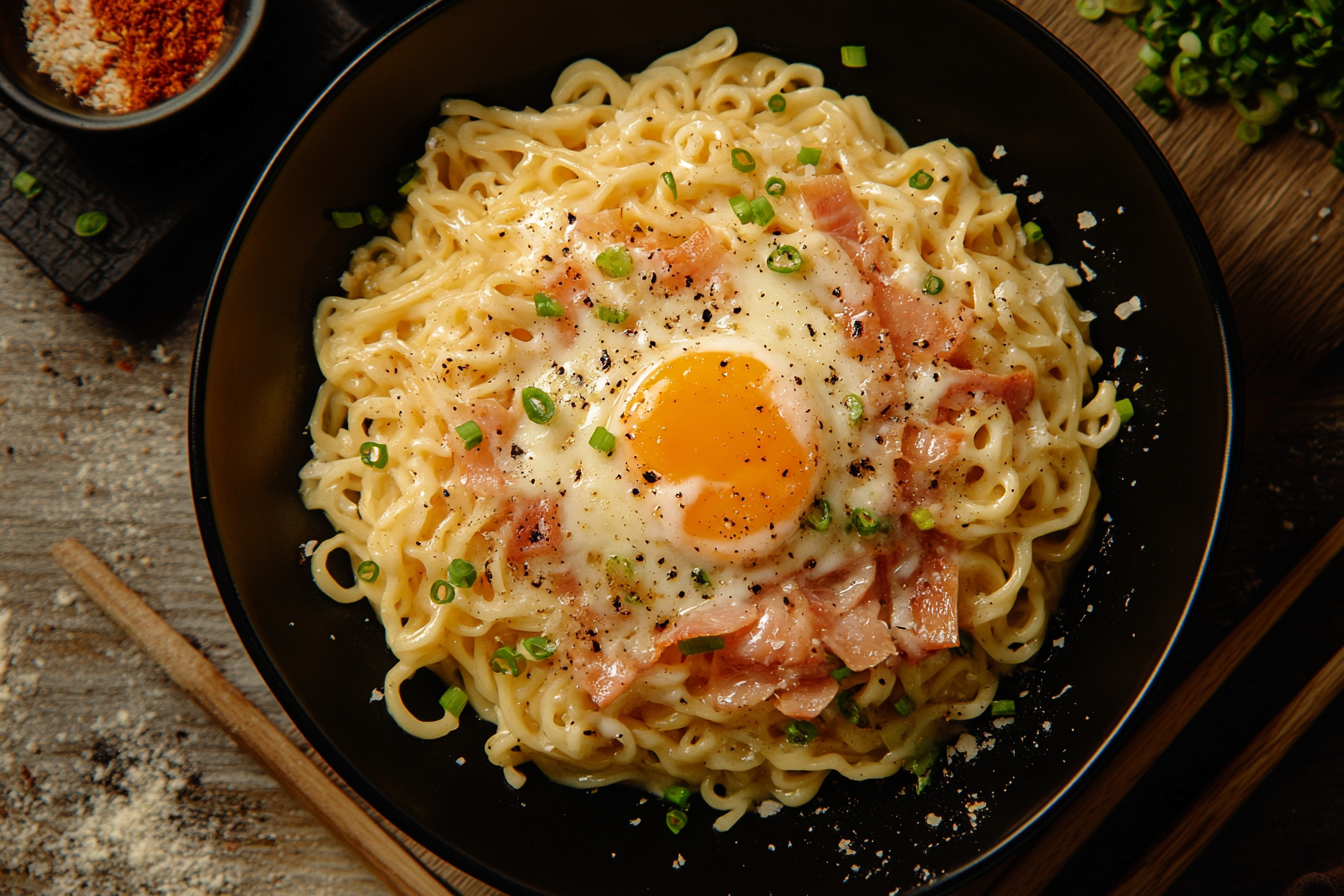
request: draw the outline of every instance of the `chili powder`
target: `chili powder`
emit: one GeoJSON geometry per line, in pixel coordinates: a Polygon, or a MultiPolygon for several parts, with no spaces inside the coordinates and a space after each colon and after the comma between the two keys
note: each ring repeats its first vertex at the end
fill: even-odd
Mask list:
{"type": "Polygon", "coordinates": [[[181,93],[194,83],[219,49],[224,29],[224,0],[91,0],[91,10],[100,23],[98,38],[117,45],[116,59],[111,66],[131,91],[126,111],[136,111],[181,93]]]}

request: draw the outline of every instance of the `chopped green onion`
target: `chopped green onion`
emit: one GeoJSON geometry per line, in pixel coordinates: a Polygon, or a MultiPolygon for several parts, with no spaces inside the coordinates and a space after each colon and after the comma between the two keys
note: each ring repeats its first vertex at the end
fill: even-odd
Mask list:
{"type": "Polygon", "coordinates": [[[533,423],[546,424],[553,418],[556,408],[554,401],[545,391],[535,387],[527,387],[522,390],[522,402],[526,415],[533,423]]]}
{"type": "Polygon", "coordinates": [[[780,113],[785,111],[787,103],[785,97],[778,93],[771,96],[767,102],[767,106],[771,112],[780,113]]]}
{"type": "Polygon", "coordinates": [[[767,257],[766,264],[771,271],[784,274],[794,273],[802,269],[803,263],[803,257],[797,248],[789,245],[775,247],[767,257]]]}
{"type": "Polygon", "coordinates": [[[725,641],[722,636],[706,636],[682,640],[677,643],[681,654],[687,656],[716,651],[724,647],[725,641]]]}
{"type": "Polygon", "coordinates": [[[602,321],[613,324],[622,324],[629,318],[629,311],[600,303],[595,310],[595,315],[602,321]]]}
{"type": "Polygon", "coordinates": [[[106,215],[99,211],[90,211],[79,215],[74,226],[74,231],[77,236],[84,238],[96,236],[104,230],[109,222],[106,215]]]}
{"type": "Polygon", "coordinates": [[[779,197],[785,194],[787,186],[785,182],[779,177],[771,177],[766,181],[765,188],[768,194],[775,197],[779,197]]]}
{"type": "Polygon", "coordinates": [[[505,666],[510,674],[514,677],[518,677],[522,673],[518,661],[521,655],[517,650],[507,646],[502,646],[494,652],[489,664],[492,671],[502,674],[506,671],[505,666]]]}
{"type": "Polygon", "coordinates": [[[522,640],[521,644],[531,658],[538,661],[547,659],[553,655],[556,649],[556,645],[544,636],[529,637],[522,640]]]}
{"type": "Polygon", "coordinates": [[[13,177],[11,183],[13,188],[21,193],[27,198],[32,199],[42,192],[44,186],[38,178],[26,171],[21,171],[13,177]]]}
{"type": "Polygon", "coordinates": [[[1164,60],[1161,52],[1148,43],[1145,43],[1138,52],[1138,56],[1140,60],[1151,69],[1156,69],[1162,66],[1164,60]]]}
{"type": "Polygon", "coordinates": [[[459,558],[451,561],[448,572],[448,581],[456,587],[469,588],[474,584],[477,578],[477,571],[472,563],[464,559],[459,558]]]}
{"type": "Polygon", "coordinates": [[[1159,115],[1165,116],[1171,114],[1175,109],[1175,102],[1168,91],[1164,82],[1160,76],[1155,73],[1150,73],[1135,84],[1134,89],[1136,94],[1159,115]]]}
{"type": "Polygon", "coordinates": [[[799,150],[797,157],[798,163],[804,165],[817,165],[820,161],[822,150],[819,148],[809,148],[805,147],[799,150]]]}
{"type": "Polygon", "coordinates": [[[1298,116],[1294,121],[1294,125],[1297,130],[1305,136],[1312,138],[1320,138],[1325,132],[1325,126],[1323,120],[1317,115],[1308,113],[1298,116]]]}
{"type": "Polygon", "coordinates": [[[936,519],[928,508],[920,507],[913,511],[910,515],[911,520],[920,531],[927,531],[934,528],[936,524],[936,519]]]}
{"type": "Polygon", "coordinates": [[[816,500],[813,504],[811,509],[804,518],[804,524],[815,531],[824,532],[828,530],[832,521],[831,508],[828,500],[824,497],[816,500]]]}
{"type": "Polygon", "coordinates": [[[621,556],[613,555],[608,558],[606,565],[606,571],[609,578],[625,583],[633,581],[634,575],[633,566],[629,560],[621,556]]]}
{"type": "Polygon", "coordinates": [[[1230,57],[1237,49],[1237,32],[1233,29],[1230,28],[1216,31],[1211,34],[1208,42],[1210,51],[1217,57],[1230,57]]]}
{"type": "Polygon", "coordinates": [[[396,177],[396,182],[399,186],[405,184],[418,176],[420,171],[417,161],[404,164],[400,169],[396,177]]]}
{"type": "Polygon", "coordinates": [[[922,794],[931,781],[932,775],[931,771],[917,777],[916,795],[922,794]]]}
{"type": "Polygon", "coordinates": [[[865,67],[867,65],[866,50],[864,46],[841,46],[841,53],[842,64],[846,67],[855,68],[865,67]]]}
{"type": "Polygon", "coordinates": [[[599,269],[607,276],[614,279],[618,279],[628,276],[632,270],[632,261],[629,251],[623,247],[615,246],[604,250],[597,256],[596,263],[599,269]]]}
{"type": "Polygon", "coordinates": [[[609,455],[614,451],[616,444],[616,440],[615,436],[603,427],[599,426],[594,432],[589,441],[590,446],[600,451],[609,455]]]}
{"type": "Polygon", "coordinates": [[[712,590],[713,586],[708,574],[703,568],[696,567],[691,570],[691,579],[698,590],[712,590]]]}
{"type": "Polygon", "coordinates": [[[841,690],[836,698],[836,704],[842,716],[849,722],[857,727],[864,728],[868,726],[869,722],[868,716],[864,708],[858,704],[850,690],[841,690]]]}
{"type": "Polygon", "coordinates": [[[951,649],[953,654],[961,656],[967,656],[972,654],[974,650],[975,642],[972,636],[965,631],[959,631],[959,644],[951,649]]]}
{"type": "Polygon", "coordinates": [[[667,786],[663,793],[663,798],[668,802],[680,808],[684,809],[688,807],[692,792],[689,787],[678,784],[667,786]]]}
{"type": "Polygon", "coordinates": [[[730,205],[734,213],[742,224],[752,223],[754,219],[754,213],[750,201],[740,194],[729,199],[730,205]]]}
{"type": "Polygon", "coordinates": [[[455,590],[453,586],[446,581],[441,579],[434,582],[431,587],[430,594],[431,601],[437,604],[447,604],[452,602],[455,598],[455,590]]]}
{"type": "Polygon", "coordinates": [[[416,188],[424,183],[423,179],[419,175],[406,182],[398,189],[398,193],[402,195],[408,195],[416,188]]]}
{"type": "Polygon", "coordinates": [[[464,441],[464,450],[471,450],[480,445],[483,440],[483,434],[481,429],[477,422],[473,420],[456,427],[455,430],[464,441]]]}
{"type": "Polygon", "coordinates": [[[1127,398],[1116,401],[1114,407],[1119,416],[1121,423],[1126,423],[1133,418],[1135,411],[1131,400],[1127,398]]]}
{"type": "Polygon", "coordinates": [[[865,508],[855,508],[851,515],[851,524],[854,530],[862,537],[870,537],[881,532],[889,531],[889,523],[865,508]]]}
{"type": "Polygon", "coordinates": [[[353,228],[362,225],[364,221],[363,215],[358,211],[341,211],[332,211],[330,215],[331,219],[338,228],[345,229],[353,228]]]}
{"type": "Polygon", "coordinates": [[[1044,238],[1044,233],[1040,226],[1035,222],[1030,221],[1023,224],[1023,232],[1029,243],[1038,242],[1044,238]]]}
{"type": "Polygon", "coordinates": [[[385,228],[390,222],[390,218],[378,205],[368,205],[365,210],[364,215],[367,221],[372,225],[379,228],[385,228]]]}
{"type": "Polygon", "coordinates": [[[448,714],[458,718],[468,703],[468,698],[465,692],[460,688],[453,686],[446,690],[438,701],[448,714]]]}
{"type": "Polygon", "coordinates": [[[937,744],[930,744],[928,749],[905,762],[905,768],[918,776],[922,776],[931,770],[937,758],[937,744]]]}
{"type": "Polygon", "coordinates": [[[672,809],[667,812],[666,817],[666,824],[668,828],[672,833],[677,834],[687,825],[688,821],[686,813],[679,809],[672,809]]]}
{"type": "Polygon", "coordinates": [[[1279,27],[1277,18],[1262,10],[1250,26],[1251,31],[1263,41],[1267,43],[1273,39],[1279,27]]]}
{"type": "Polygon", "coordinates": [[[359,564],[356,570],[356,574],[359,579],[367,583],[372,583],[376,581],[380,573],[380,569],[377,563],[371,560],[365,560],[359,564]]]}
{"type": "Polygon", "coordinates": [[[1190,70],[1183,73],[1176,83],[1177,92],[1186,97],[1196,97],[1203,96],[1210,88],[1209,78],[1203,72],[1196,70],[1190,70]]]}
{"type": "Polygon", "coordinates": [[[919,190],[927,190],[932,186],[934,179],[932,175],[921,169],[912,174],[908,180],[909,187],[919,190]]]}
{"type": "Polygon", "coordinates": [[[894,703],[894,708],[902,717],[907,717],[915,710],[916,706],[914,702],[907,693],[894,703]]]}
{"type": "Polygon", "coordinates": [[[1015,701],[1010,699],[1004,699],[1002,700],[994,700],[991,705],[991,715],[995,717],[1011,716],[1015,716],[1015,701]]]}
{"type": "Polygon", "coordinates": [[[801,720],[788,723],[785,729],[785,739],[787,743],[796,746],[806,746],[818,737],[818,731],[813,723],[801,720]]]}
{"type": "Polygon", "coordinates": [[[750,206],[752,211],[755,222],[759,225],[764,227],[774,218],[775,214],[774,210],[768,198],[764,197],[758,197],[750,202],[750,206]]]}
{"type": "Polygon", "coordinates": [[[922,288],[924,294],[931,295],[936,295],[940,293],[944,287],[944,281],[939,277],[931,272],[923,281],[922,288]]]}
{"type": "Polygon", "coordinates": [[[661,178],[668,188],[675,202],[678,198],[678,191],[675,178],[671,172],[663,172],[661,178]]]}
{"type": "Polygon", "coordinates": [[[734,168],[741,172],[748,173],[755,170],[756,164],[753,156],[748,150],[741,148],[733,148],[730,153],[731,162],[734,168]]]}
{"type": "Polygon", "coordinates": [[[386,467],[388,460],[388,453],[387,446],[373,441],[366,441],[361,445],[360,452],[361,461],[367,466],[377,469],[382,469],[386,467]]]}
{"type": "Polygon", "coordinates": [[[1344,139],[1340,139],[1334,145],[1332,149],[1331,164],[1338,169],[1344,170],[1344,139]]]}
{"type": "Polygon", "coordinates": [[[538,293],[534,295],[534,302],[537,316],[545,318],[557,318],[563,316],[565,312],[562,306],[554,299],[543,293],[538,293]]]}
{"type": "Polygon", "coordinates": [[[1198,59],[1202,52],[1202,42],[1198,34],[1193,31],[1186,31],[1180,35],[1177,42],[1179,47],[1183,53],[1193,59],[1198,59]]]}
{"type": "Polygon", "coordinates": [[[1262,141],[1264,136],[1263,127],[1258,123],[1248,120],[1243,120],[1238,126],[1235,133],[1238,140],[1248,145],[1253,145],[1262,141]]]}
{"type": "Polygon", "coordinates": [[[833,679],[840,681],[851,676],[853,674],[853,670],[843,666],[839,667],[839,668],[832,670],[830,674],[833,679]]]}
{"type": "Polygon", "coordinates": [[[1076,0],[1075,5],[1076,10],[1080,16],[1089,21],[1097,21],[1103,16],[1106,10],[1103,0],[1076,0]]]}
{"type": "Polygon", "coordinates": [[[851,424],[858,425],[864,418],[864,410],[862,401],[859,396],[852,394],[847,394],[844,400],[846,408],[846,416],[851,424]]]}

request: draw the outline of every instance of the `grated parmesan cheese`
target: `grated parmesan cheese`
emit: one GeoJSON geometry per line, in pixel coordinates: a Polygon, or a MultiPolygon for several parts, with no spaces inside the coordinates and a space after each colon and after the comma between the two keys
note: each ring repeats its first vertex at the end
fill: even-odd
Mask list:
{"type": "Polygon", "coordinates": [[[1117,305],[1114,312],[1117,317],[1122,320],[1126,320],[1133,314],[1142,309],[1142,304],[1139,296],[1134,296],[1126,302],[1117,305]]]}

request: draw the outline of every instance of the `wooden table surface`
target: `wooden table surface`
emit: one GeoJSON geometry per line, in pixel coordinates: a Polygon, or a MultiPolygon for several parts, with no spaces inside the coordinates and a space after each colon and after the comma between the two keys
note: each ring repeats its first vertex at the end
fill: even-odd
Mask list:
{"type": "MultiPolygon", "coordinates": [[[[108,302],[88,312],[74,308],[8,243],[0,243],[0,700],[0,893],[374,894],[386,891],[137,652],[51,564],[46,551],[58,539],[74,535],[103,557],[299,743],[298,736],[258,677],[217,600],[190,502],[185,439],[188,374],[208,263],[222,233],[218,222],[180,238],[108,302]]],[[[1134,98],[1130,86],[1142,73],[1138,38],[1116,21],[1087,24],[1062,0],[1020,0],[1019,5],[1054,31],[1117,87],[1163,147],[1205,223],[1229,284],[1241,336],[1249,426],[1226,546],[1172,662],[1173,679],[1190,670],[1344,511],[1344,258],[1344,176],[1327,164],[1328,148],[1289,134],[1251,152],[1233,140],[1234,113],[1224,106],[1183,107],[1179,118],[1160,120],[1134,98]]],[[[1139,855],[1344,640],[1344,562],[1335,561],[1049,890],[1054,896],[1106,893],[1139,855]]],[[[1298,875],[1344,864],[1344,701],[1339,701],[1303,739],[1174,889],[1174,893],[1275,894],[1298,875]]],[[[430,863],[459,893],[495,892],[432,859],[430,863]]]]}

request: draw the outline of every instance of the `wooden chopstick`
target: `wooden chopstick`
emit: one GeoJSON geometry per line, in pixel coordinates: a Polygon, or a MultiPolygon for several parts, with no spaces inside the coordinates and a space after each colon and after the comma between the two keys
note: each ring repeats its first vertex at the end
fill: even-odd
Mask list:
{"type": "Polygon", "coordinates": [[[1112,891],[1111,896],[1158,896],[1174,883],[1297,740],[1344,689],[1344,648],[1341,648],[1286,708],[1274,718],[1205,791],[1189,811],[1140,858],[1128,876],[1112,891]]]}
{"type": "Polygon", "coordinates": [[[195,649],[94,555],[73,538],[55,544],[50,552],[59,565],[161,668],[237,742],[310,811],[339,840],[398,896],[452,896],[449,891],[348,797],[195,649]]]}
{"type": "MultiPolygon", "coordinates": [[[[1283,580],[1203,662],[1130,739],[1092,783],[1002,875],[989,892],[991,896],[1035,896],[1043,891],[1075,852],[1123,798],[1265,634],[1344,546],[1344,519],[1340,519],[1283,580]]],[[[984,892],[973,884],[967,893],[984,892]]]]}

